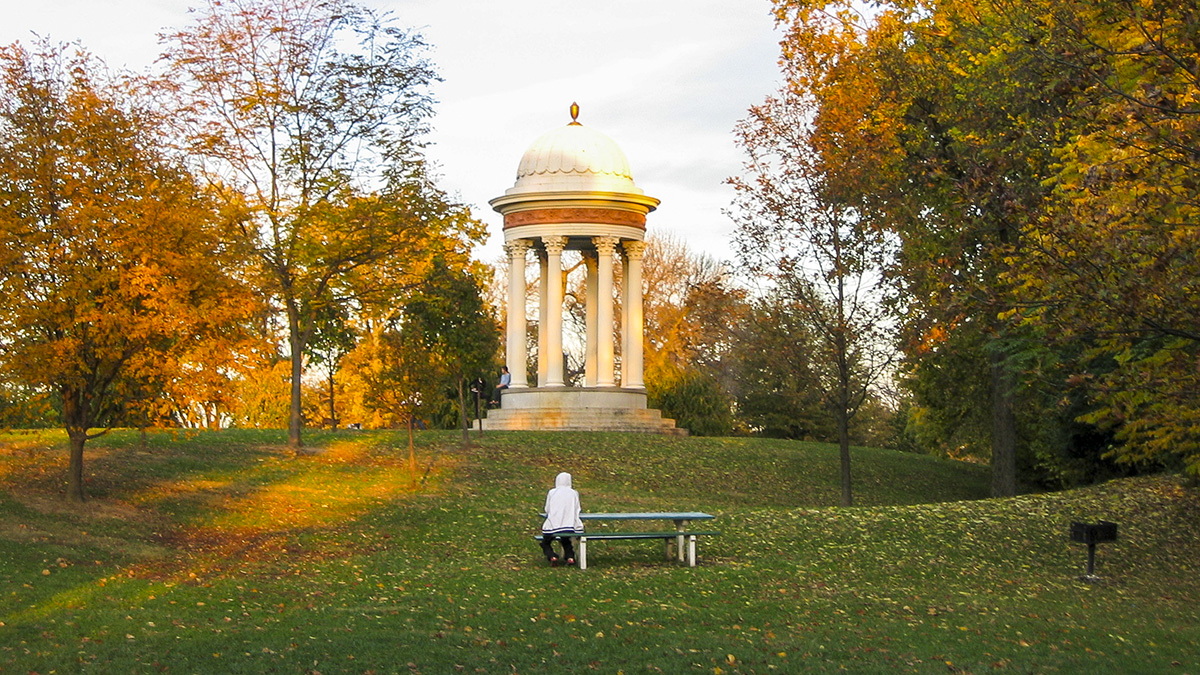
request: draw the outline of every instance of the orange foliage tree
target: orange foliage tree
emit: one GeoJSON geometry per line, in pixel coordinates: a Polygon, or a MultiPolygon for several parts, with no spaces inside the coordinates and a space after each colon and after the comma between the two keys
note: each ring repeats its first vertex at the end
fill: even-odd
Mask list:
{"type": "Polygon", "coordinates": [[[291,373],[289,446],[300,450],[303,419],[301,400],[305,352],[327,303],[387,303],[420,278],[429,258],[445,248],[482,235],[482,227],[434,186],[418,143],[433,105],[427,87],[436,78],[419,35],[401,29],[367,9],[343,0],[237,0],[205,4],[191,26],[167,37],[168,74],[177,91],[190,148],[204,174],[222,189],[228,211],[237,215],[238,237],[254,252],[260,282],[285,318],[291,373]]]}
{"type": "Polygon", "coordinates": [[[235,323],[247,309],[247,295],[223,270],[240,264],[222,244],[214,208],[178,160],[164,152],[163,119],[148,106],[131,81],[110,77],[88,53],[42,42],[32,52],[17,44],[0,49],[0,204],[0,361],[4,376],[61,399],[61,417],[71,443],[67,495],[78,502],[85,498],[83,466],[84,444],[134,410],[148,416],[160,393],[180,384],[179,364],[194,355],[195,346],[235,323]]]}
{"type": "Polygon", "coordinates": [[[777,17],[787,28],[783,62],[813,64],[805,75],[789,79],[789,86],[815,97],[820,156],[827,162],[826,178],[840,195],[862,199],[864,217],[902,236],[902,277],[915,309],[908,325],[913,374],[920,380],[970,347],[989,382],[979,393],[989,399],[994,493],[1014,493],[1016,449],[1046,432],[1047,404],[1059,415],[1108,426],[1119,441],[1108,456],[1130,462],[1179,462],[1200,475],[1200,399],[1195,395],[1200,344],[1195,286],[1200,248],[1195,222],[1200,182],[1196,178],[1198,138],[1196,8],[1188,3],[1137,1],[898,0],[875,3],[869,10],[850,0],[777,0],[777,17]],[[1060,402],[1082,395],[1092,413],[1078,417],[1060,402]]]}
{"type": "MultiPolygon", "coordinates": [[[[840,451],[841,504],[849,507],[853,501],[850,456],[850,424],[873,390],[890,374],[896,353],[893,343],[897,291],[889,273],[895,258],[896,238],[864,215],[863,200],[851,192],[842,192],[830,177],[836,170],[831,153],[821,151],[838,120],[823,121],[816,93],[794,85],[827,75],[806,56],[785,62],[789,82],[778,95],[753,108],[737,128],[737,142],[747,155],[743,176],[731,179],[737,194],[734,213],[738,259],[754,276],[768,280],[769,290],[806,330],[795,338],[811,335],[816,359],[791,366],[811,371],[791,374],[797,380],[812,376],[835,423],[840,451]]],[[[853,134],[854,130],[838,129],[842,136],[853,134]]]]}
{"type": "Polygon", "coordinates": [[[732,390],[736,387],[729,359],[734,348],[735,329],[745,317],[744,292],[734,285],[730,268],[708,256],[691,251],[684,240],[671,234],[656,234],[647,238],[643,264],[644,305],[645,378],[649,403],[695,435],[727,435],[733,428],[732,390]]]}

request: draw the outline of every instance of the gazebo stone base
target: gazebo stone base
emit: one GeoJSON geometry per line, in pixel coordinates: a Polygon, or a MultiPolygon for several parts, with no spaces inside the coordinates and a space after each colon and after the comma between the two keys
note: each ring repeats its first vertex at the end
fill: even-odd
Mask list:
{"type": "Polygon", "coordinates": [[[682,435],[687,435],[687,430],[675,426],[674,420],[662,417],[660,410],[647,408],[645,391],[612,387],[589,388],[571,387],[543,387],[506,390],[502,395],[502,408],[487,411],[486,419],[481,420],[483,430],[617,431],[682,435]]]}

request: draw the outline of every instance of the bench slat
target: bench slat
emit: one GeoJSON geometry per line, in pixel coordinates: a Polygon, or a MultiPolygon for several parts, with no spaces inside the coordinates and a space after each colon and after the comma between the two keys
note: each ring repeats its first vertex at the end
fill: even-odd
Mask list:
{"type": "MultiPolygon", "coordinates": [[[[719,535],[720,531],[665,531],[663,532],[633,532],[627,533],[593,532],[556,534],[557,537],[566,536],[591,539],[634,539],[657,538],[675,538],[679,536],[714,536],[719,535]]],[[[540,541],[544,535],[534,535],[535,540],[540,541]]]]}
{"type": "Polygon", "coordinates": [[[589,539],[632,539],[655,538],[674,538],[680,536],[712,536],[721,534],[715,531],[673,531],[667,532],[642,532],[620,533],[599,532],[585,533],[579,536],[589,539]]]}

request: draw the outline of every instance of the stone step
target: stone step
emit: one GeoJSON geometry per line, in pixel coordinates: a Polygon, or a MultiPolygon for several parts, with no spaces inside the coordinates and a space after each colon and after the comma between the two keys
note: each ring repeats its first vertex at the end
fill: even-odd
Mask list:
{"type": "Polygon", "coordinates": [[[484,430],[531,430],[628,431],[632,432],[686,435],[688,431],[676,427],[674,420],[662,417],[660,410],[618,408],[552,409],[522,410],[495,409],[488,411],[487,416],[482,422],[484,430]]]}

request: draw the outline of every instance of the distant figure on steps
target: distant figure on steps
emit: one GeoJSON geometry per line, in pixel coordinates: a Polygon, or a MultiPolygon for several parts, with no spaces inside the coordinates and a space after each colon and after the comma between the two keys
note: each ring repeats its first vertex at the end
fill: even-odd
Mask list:
{"type": "Polygon", "coordinates": [[[498,406],[500,405],[501,394],[502,390],[509,388],[511,381],[511,375],[507,366],[502,366],[500,378],[498,383],[494,390],[494,393],[490,402],[491,405],[498,406]]]}

